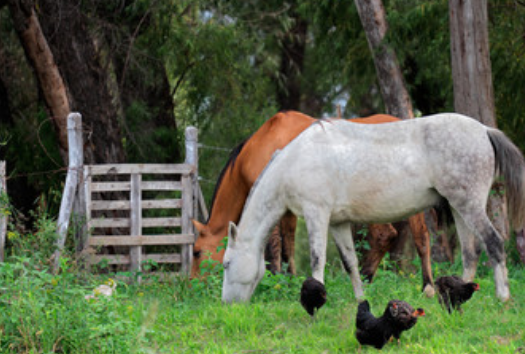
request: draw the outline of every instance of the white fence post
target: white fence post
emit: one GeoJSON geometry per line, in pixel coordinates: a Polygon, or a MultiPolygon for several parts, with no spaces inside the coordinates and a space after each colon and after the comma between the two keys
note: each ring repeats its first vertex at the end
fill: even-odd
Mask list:
{"type": "MultiPolygon", "coordinates": [[[[7,222],[8,224],[7,214],[0,209],[0,262],[4,262],[4,252],[5,244],[7,229],[7,222]]],[[[5,161],[0,161],[0,195],[2,199],[7,199],[5,194],[7,193],[6,180],[6,165],[5,161]]]]}
{"type": "MultiPolygon", "coordinates": [[[[183,176],[182,180],[183,186],[183,204],[182,227],[182,232],[190,234],[193,233],[193,226],[190,220],[198,215],[198,202],[199,198],[198,189],[198,131],[196,127],[191,126],[186,128],[185,133],[185,148],[186,152],[185,159],[185,163],[193,166],[193,172],[191,176],[191,181],[183,176]],[[185,197],[184,194],[187,193],[190,186],[191,186],[191,198],[185,197]]],[[[193,259],[193,244],[182,246],[182,273],[189,273],[193,259]]]]}
{"type": "Polygon", "coordinates": [[[196,127],[191,126],[186,128],[185,133],[185,148],[186,150],[185,163],[189,164],[194,166],[194,172],[192,176],[193,202],[193,219],[198,217],[199,196],[198,173],[198,131],[196,127]]]}
{"type": "Polygon", "coordinates": [[[65,187],[63,192],[59,216],[57,223],[57,235],[56,250],[54,254],[53,270],[55,273],[58,271],[61,252],[63,250],[76,193],[82,173],[83,161],[82,119],[80,113],[70,113],[67,118],[68,139],[69,151],[69,161],[65,187]]]}
{"type": "MultiPolygon", "coordinates": [[[[134,173],[129,177],[131,178],[130,205],[130,236],[142,236],[142,189],[141,191],[142,174],[138,173],[134,173]]],[[[142,246],[131,246],[129,251],[130,255],[130,271],[135,272],[141,271],[142,253],[142,246]]],[[[138,278],[139,284],[141,278],[138,278]]]]}

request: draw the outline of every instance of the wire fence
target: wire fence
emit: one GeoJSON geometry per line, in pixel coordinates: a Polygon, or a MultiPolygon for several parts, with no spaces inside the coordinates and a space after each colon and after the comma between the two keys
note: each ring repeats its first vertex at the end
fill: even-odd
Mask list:
{"type": "MultiPolygon", "coordinates": [[[[235,147],[226,147],[216,146],[199,143],[198,145],[200,154],[203,150],[207,150],[229,155],[234,148],[235,147]]],[[[199,175],[198,178],[199,182],[203,182],[210,185],[215,185],[217,182],[218,177],[220,173],[221,169],[216,170],[216,174],[213,178],[209,177],[206,177],[202,175],[202,171],[203,170],[199,171],[199,175]]],[[[201,156],[199,153],[199,160],[201,156]]]]}

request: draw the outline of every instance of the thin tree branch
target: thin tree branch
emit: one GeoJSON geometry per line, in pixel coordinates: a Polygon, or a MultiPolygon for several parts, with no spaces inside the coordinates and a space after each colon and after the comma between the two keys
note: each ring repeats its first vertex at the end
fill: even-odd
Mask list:
{"type": "Polygon", "coordinates": [[[138,35],[139,31],[142,26],[142,25],[151,12],[151,10],[154,6],[155,4],[154,2],[142,17],[137,26],[133,34],[130,39],[130,43],[127,51],[126,56],[122,73],[121,81],[119,85],[121,92],[123,87],[131,54],[131,51],[133,47],[135,41],[138,35]]]}
{"type": "Polygon", "coordinates": [[[184,69],[182,73],[179,77],[171,93],[171,97],[173,97],[176,93],[178,89],[181,85],[186,75],[195,64],[194,62],[190,63],[184,68],[184,69]]]}

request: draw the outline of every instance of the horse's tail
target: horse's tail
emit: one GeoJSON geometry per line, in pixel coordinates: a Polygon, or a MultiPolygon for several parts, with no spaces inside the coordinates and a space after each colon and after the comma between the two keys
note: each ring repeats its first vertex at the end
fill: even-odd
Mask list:
{"type": "Polygon", "coordinates": [[[488,135],[495,153],[495,161],[496,173],[500,175],[504,178],[505,187],[509,213],[509,219],[512,226],[517,230],[521,230],[525,225],[525,160],[521,152],[504,133],[496,129],[488,129],[488,135]]]}

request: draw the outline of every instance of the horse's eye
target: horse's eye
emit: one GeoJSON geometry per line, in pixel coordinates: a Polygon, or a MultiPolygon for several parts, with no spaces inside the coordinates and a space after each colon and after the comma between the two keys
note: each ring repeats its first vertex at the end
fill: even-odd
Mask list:
{"type": "Polygon", "coordinates": [[[201,251],[194,251],[193,253],[193,257],[196,258],[200,258],[201,254],[201,251]]]}
{"type": "Polygon", "coordinates": [[[230,262],[228,261],[229,262],[224,262],[223,264],[223,268],[226,269],[229,267],[230,262]]]}

